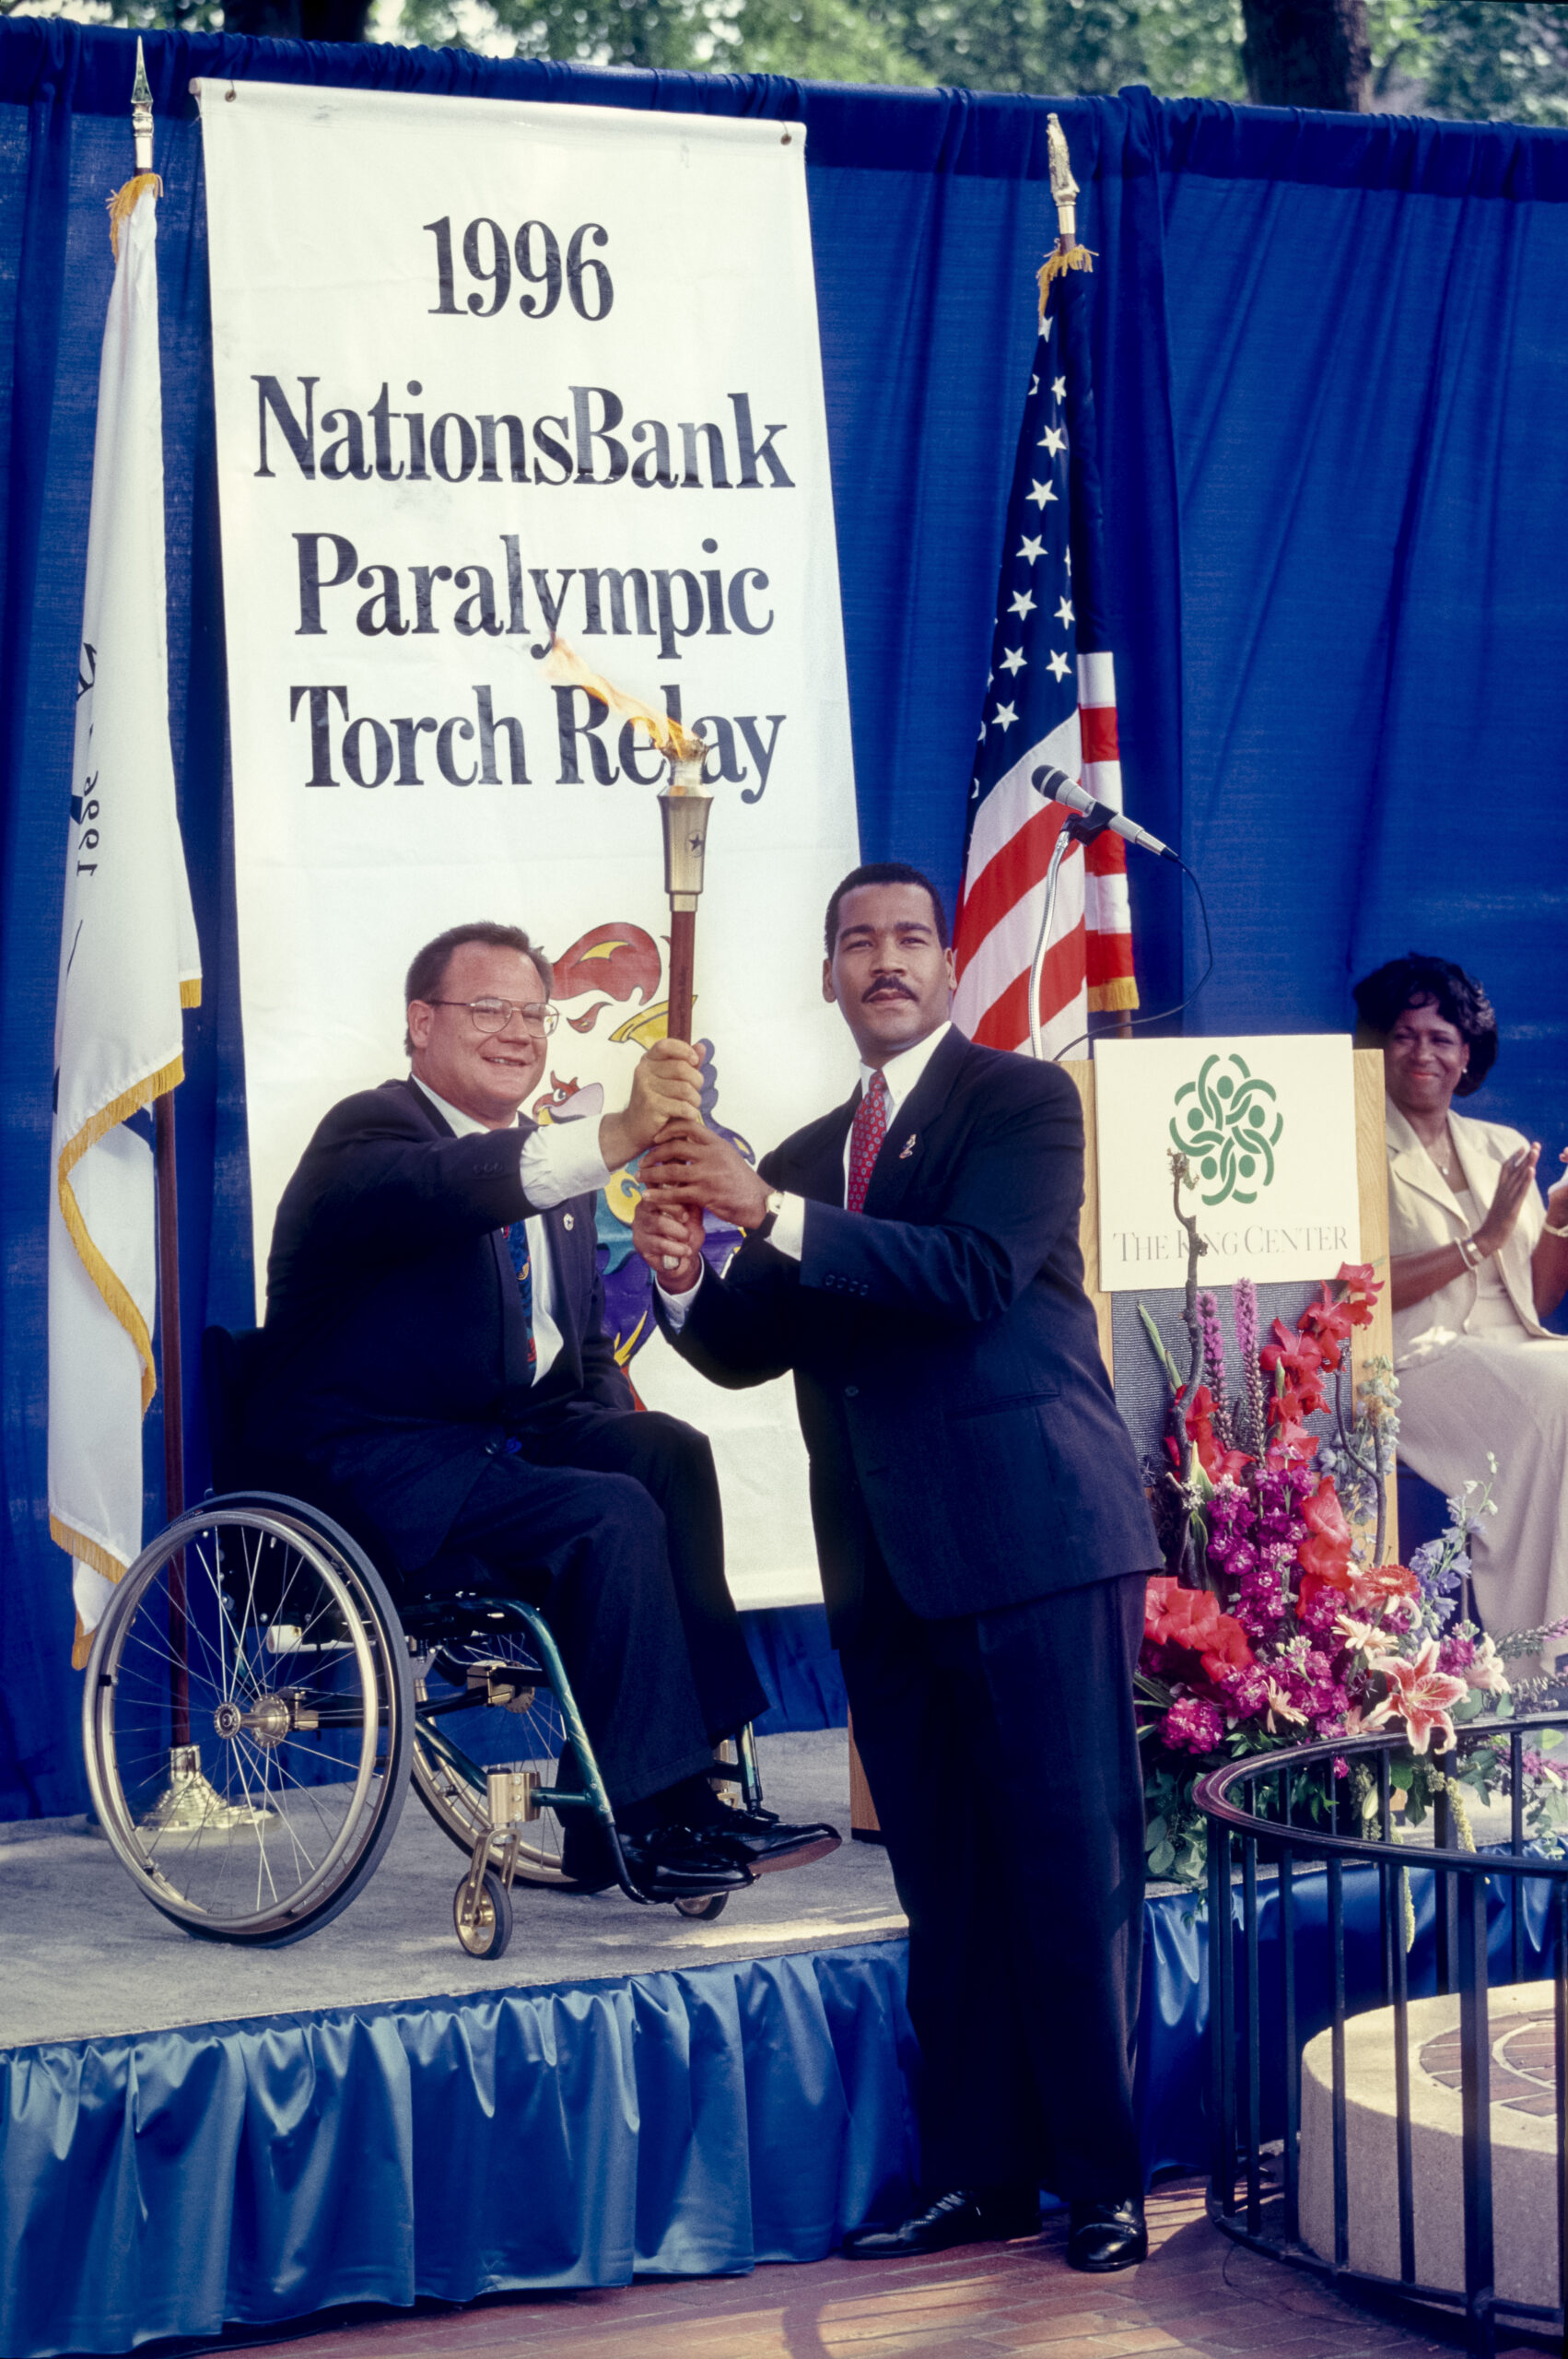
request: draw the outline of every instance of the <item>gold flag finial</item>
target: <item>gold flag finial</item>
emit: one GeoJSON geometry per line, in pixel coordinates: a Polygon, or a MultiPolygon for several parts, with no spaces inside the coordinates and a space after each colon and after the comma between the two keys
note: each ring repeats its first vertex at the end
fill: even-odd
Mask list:
{"type": "Polygon", "coordinates": [[[1047,142],[1050,187],[1058,216],[1059,232],[1057,242],[1038,274],[1040,309],[1043,317],[1048,288],[1053,279],[1071,270],[1090,271],[1093,267],[1092,252],[1076,241],[1076,199],[1080,188],[1072,173],[1068,145],[1058,116],[1053,111],[1047,115],[1047,142]]]}

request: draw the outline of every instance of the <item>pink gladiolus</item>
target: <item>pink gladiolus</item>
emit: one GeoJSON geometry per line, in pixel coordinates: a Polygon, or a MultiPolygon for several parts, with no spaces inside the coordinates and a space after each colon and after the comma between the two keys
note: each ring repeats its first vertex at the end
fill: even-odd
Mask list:
{"type": "Polygon", "coordinates": [[[1468,1694],[1467,1680],[1443,1672],[1438,1665],[1439,1641],[1429,1636],[1413,1660],[1388,1653],[1373,1657],[1370,1667],[1388,1678],[1388,1693],[1367,1717],[1368,1727],[1383,1725],[1392,1717],[1403,1719],[1410,1745],[1416,1753],[1424,1755],[1434,1733],[1440,1738],[1436,1750],[1446,1751],[1456,1743],[1451,1708],[1468,1694]]]}

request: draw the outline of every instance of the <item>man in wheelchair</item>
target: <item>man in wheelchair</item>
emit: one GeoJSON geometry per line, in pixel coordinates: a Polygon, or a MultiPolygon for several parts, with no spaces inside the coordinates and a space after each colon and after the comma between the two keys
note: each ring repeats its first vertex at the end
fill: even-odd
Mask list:
{"type": "MultiPolygon", "coordinates": [[[[478,921],[452,928],[418,951],[405,984],[411,1075],[342,1100],[322,1119],[280,1202],[268,1265],[267,1308],[249,1402],[247,1437],[252,1466],[343,1519],[369,1544],[400,1604],[472,1589],[511,1591],[546,1613],[611,1799],[628,1868],[648,1897],[671,1900],[729,1890],[837,1848],[837,1832],[727,1807],[713,1790],[713,1747],[766,1708],[725,1581],[718,1483],[707,1438],[670,1415],[640,1412],[605,1333],[595,1230],[595,1192],[675,1115],[698,1115],[698,1081],[685,1055],[657,1042],[638,1066],[627,1108],[599,1120],[535,1125],[519,1113],[539,1082],[555,1018],[550,962],[519,928],[478,921]]],[[[611,1880],[591,1853],[597,1831],[571,1814],[563,1865],[587,1884],[611,1880]]]]}

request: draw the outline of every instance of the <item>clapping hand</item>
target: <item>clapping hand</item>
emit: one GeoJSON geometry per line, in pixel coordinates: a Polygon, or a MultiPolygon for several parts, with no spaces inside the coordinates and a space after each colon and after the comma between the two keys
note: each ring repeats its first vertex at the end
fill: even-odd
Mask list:
{"type": "MultiPolygon", "coordinates": [[[[1474,1236],[1485,1256],[1500,1251],[1511,1237],[1526,1197],[1533,1185],[1540,1148],[1539,1141],[1515,1151],[1503,1163],[1492,1204],[1474,1236]]],[[[1568,1196],[1568,1183],[1562,1183],[1564,1194],[1568,1196]]]]}
{"type": "MultiPolygon", "coordinates": [[[[1547,1198],[1547,1220],[1553,1227],[1561,1228],[1568,1225],[1568,1175],[1564,1175],[1549,1192],[1547,1198]]],[[[1568,1167],[1568,1147],[1560,1155],[1560,1163],[1568,1167]]]]}

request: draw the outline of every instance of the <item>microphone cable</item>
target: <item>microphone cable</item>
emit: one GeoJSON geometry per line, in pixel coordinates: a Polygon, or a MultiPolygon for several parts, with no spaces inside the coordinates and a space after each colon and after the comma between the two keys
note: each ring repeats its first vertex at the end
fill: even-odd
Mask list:
{"type": "MultiPolygon", "coordinates": [[[[1185,1011],[1200,992],[1214,969],[1214,955],[1211,927],[1201,886],[1196,874],[1179,857],[1176,863],[1190,883],[1198,899],[1205,934],[1206,965],[1196,983],[1181,1001],[1164,1009],[1130,1017],[1129,1026],[1141,1027],[1165,1020],[1185,1011]]],[[[1096,1036],[1087,1029],[1053,1055],[1049,1062],[1059,1062],[1076,1047],[1094,1039],[1113,1037],[1106,1035],[1096,1036]]]]}

